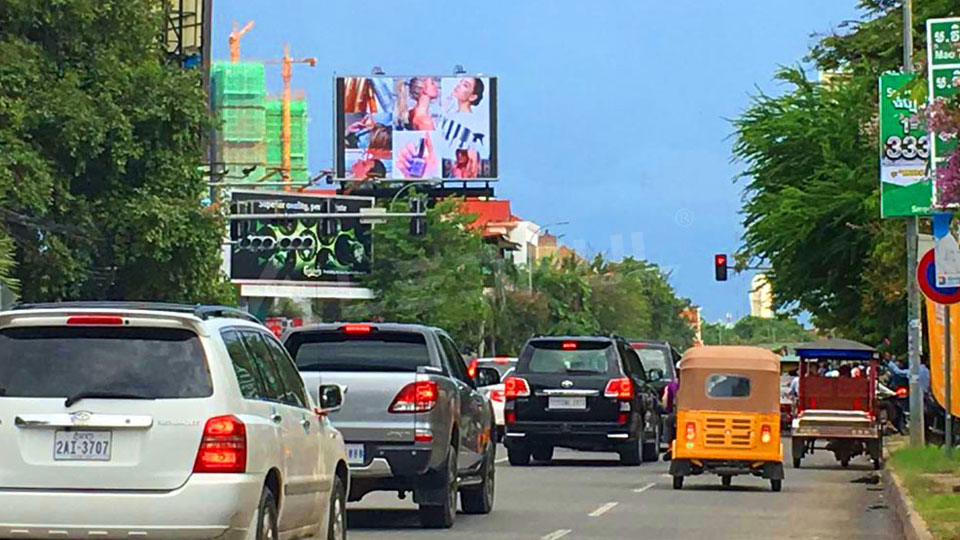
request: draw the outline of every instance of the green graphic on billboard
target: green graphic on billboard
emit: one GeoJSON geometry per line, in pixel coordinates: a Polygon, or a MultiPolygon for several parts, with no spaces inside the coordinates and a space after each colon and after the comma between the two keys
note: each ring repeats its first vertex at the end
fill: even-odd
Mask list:
{"type": "Polygon", "coordinates": [[[928,134],[917,116],[919,105],[909,94],[908,87],[914,78],[913,74],[887,73],[881,75],[879,96],[881,203],[881,217],[897,217],[929,214],[933,195],[932,184],[926,172],[929,153],[928,134]]]}

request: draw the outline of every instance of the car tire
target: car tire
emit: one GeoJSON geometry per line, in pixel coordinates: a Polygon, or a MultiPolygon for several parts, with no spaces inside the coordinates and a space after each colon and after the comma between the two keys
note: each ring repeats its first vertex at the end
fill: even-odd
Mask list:
{"type": "Polygon", "coordinates": [[[480,473],[483,481],[477,486],[461,489],[460,496],[462,509],[467,514],[488,514],[493,510],[495,493],[496,449],[495,444],[490,444],[485,460],[480,473]]]}
{"type": "Polygon", "coordinates": [[[331,495],[328,524],[327,540],[346,540],[346,531],[347,527],[346,516],[346,486],[341,478],[338,474],[334,480],[333,490],[331,495]]]}
{"type": "Polygon", "coordinates": [[[658,425],[655,429],[655,433],[652,441],[645,441],[642,447],[642,460],[645,462],[655,462],[659,460],[659,453],[660,429],[658,425]]]}
{"type": "Polygon", "coordinates": [[[278,540],[278,511],[275,496],[266,486],[262,491],[257,513],[257,521],[256,540],[278,540]]]}
{"type": "Polygon", "coordinates": [[[683,486],[684,481],[684,477],[682,476],[673,476],[672,483],[673,489],[676,490],[681,490],[683,486]]]}
{"type": "Polygon", "coordinates": [[[773,479],[769,482],[771,482],[771,490],[774,492],[780,492],[782,488],[782,480],[778,479],[773,479]]]}
{"type": "Polygon", "coordinates": [[[645,443],[642,430],[641,430],[635,443],[619,451],[621,465],[628,466],[636,466],[641,465],[643,458],[643,448],[645,447],[645,443]]]}
{"type": "Polygon", "coordinates": [[[554,451],[554,447],[550,446],[543,446],[535,449],[532,453],[533,459],[537,461],[545,462],[549,462],[553,459],[554,451]]]}
{"type": "Polygon", "coordinates": [[[732,476],[730,475],[721,475],[721,481],[723,488],[727,488],[731,487],[732,483],[732,476]]]}
{"type": "Polygon", "coordinates": [[[515,448],[508,448],[508,460],[511,466],[526,466],[530,464],[531,458],[531,452],[525,447],[517,447],[515,448]]]}
{"type": "Polygon", "coordinates": [[[445,472],[445,484],[444,503],[437,505],[419,505],[419,515],[422,526],[426,528],[449,528],[453,526],[457,510],[457,497],[458,493],[457,482],[458,477],[457,462],[458,452],[455,446],[448,450],[447,462],[445,472]]]}
{"type": "Polygon", "coordinates": [[[801,468],[801,458],[797,457],[793,457],[793,468],[797,469],[801,468]]]}

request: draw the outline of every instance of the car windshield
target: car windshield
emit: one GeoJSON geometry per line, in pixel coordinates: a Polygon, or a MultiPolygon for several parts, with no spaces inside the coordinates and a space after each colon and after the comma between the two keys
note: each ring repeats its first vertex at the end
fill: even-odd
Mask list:
{"type": "Polygon", "coordinates": [[[353,334],[336,331],[294,333],[288,339],[286,345],[289,351],[294,358],[300,371],[368,371],[415,372],[421,367],[431,365],[425,338],[422,334],[413,332],[374,332],[367,334],[353,334]]]}
{"type": "Polygon", "coordinates": [[[212,386],[205,356],[197,334],[186,330],[159,328],[137,328],[39,327],[35,328],[10,328],[0,331],[0,397],[71,397],[83,393],[165,399],[208,397],[212,394],[212,386]]]}
{"type": "Polygon", "coordinates": [[[613,344],[608,342],[597,342],[548,341],[531,344],[521,356],[518,372],[534,373],[591,374],[606,374],[610,369],[611,365],[615,365],[616,356],[613,344]]]}

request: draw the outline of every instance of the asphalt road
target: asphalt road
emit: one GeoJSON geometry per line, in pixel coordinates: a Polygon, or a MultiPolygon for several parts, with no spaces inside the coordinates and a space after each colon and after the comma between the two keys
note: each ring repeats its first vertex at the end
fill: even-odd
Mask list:
{"type": "Polygon", "coordinates": [[[487,516],[459,515],[452,531],[420,529],[415,506],[410,500],[401,501],[392,493],[375,493],[349,506],[349,539],[421,538],[567,540],[602,540],[648,538],[704,540],[796,539],[827,540],[900,540],[892,510],[888,508],[880,486],[850,482],[873,473],[869,461],[863,457],[855,459],[847,471],[823,450],[805,459],[802,470],[787,468],[782,493],[771,493],[768,481],[746,476],[735,477],[731,489],[721,488],[719,477],[706,475],[686,479],[683,491],[673,491],[666,462],[651,463],[638,467],[620,467],[614,455],[557,450],[553,464],[512,467],[503,460],[498,465],[495,511],[487,516]]]}

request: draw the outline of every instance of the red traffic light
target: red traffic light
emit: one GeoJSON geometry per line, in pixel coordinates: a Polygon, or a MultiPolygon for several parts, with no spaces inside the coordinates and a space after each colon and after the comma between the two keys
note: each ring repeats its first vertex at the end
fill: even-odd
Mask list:
{"type": "Polygon", "coordinates": [[[726,281],[727,279],[728,266],[727,265],[727,254],[715,254],[715,279],[718,281],[726,281]]]}
{"type": "Polygon", "coordinates": [[[715,256],[716,261],[716,265],[726,265],[726,255],[721,254],[715,256]]]}

